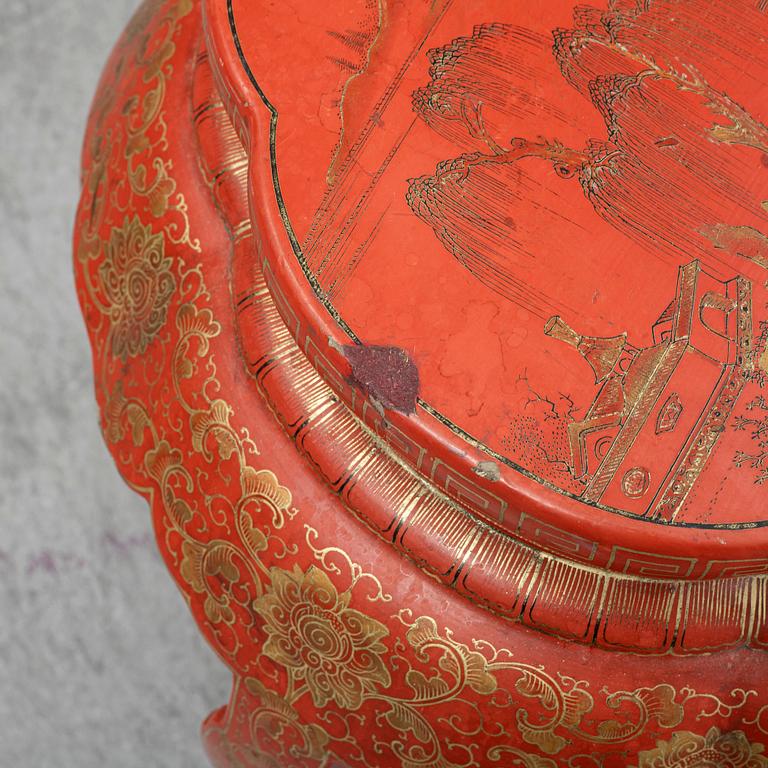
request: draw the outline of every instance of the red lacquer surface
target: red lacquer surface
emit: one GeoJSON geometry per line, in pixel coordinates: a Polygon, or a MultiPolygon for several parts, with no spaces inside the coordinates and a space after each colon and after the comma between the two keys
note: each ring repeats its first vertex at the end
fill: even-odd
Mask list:
{"type": "Polygon", "coordinates": [[[192,0],[144,5],[108,63],[89,124],[75,248],[78,289],[94,350],[96,382],[106,441],[127,481],[150,500],[160,548],[205,636],[234,672],[233,700],[205,723],[205,743],[216,766],[597,766],[768,765],[766,677],[765,435],[767,224],[764,36],[768,20],[760,3],[661,2],[574,8],[573,3],[254,3],[192,0]]]}

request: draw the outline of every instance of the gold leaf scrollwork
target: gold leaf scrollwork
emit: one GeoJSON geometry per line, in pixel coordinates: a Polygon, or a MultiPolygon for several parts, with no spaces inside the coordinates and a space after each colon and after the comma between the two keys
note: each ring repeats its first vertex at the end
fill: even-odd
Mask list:
{"type": "Polygon", "coordinates": [[[134,446],[139,447],[144,443],[146,433],[155,434],[155,429],[150,417],[142,402],[136,399],[126,397],[122,382],[118,382],[108,397],[103,409],[104,425],[104,435],[109,443],[115,444],[124,439],[126,432],[129,432],[134,446]]]}
{"type": "Polygon", "coordinates": [[[180,337],[175,348],[173,377],[178,391],[180,395],[181,381],[192,377],[196,370],[196,359],[203,358],[208,354],[210,347],[210,341],[220,333],[221,327],[219,323],[214,320],[212,312],[207,308],[199,308],[191,302],[187,302],[180,307],[176,314],[176,324],[180,337]],[[194,354],[190,354],[193,342],[196,342],[194,354]]]}
{"type": "Polygon", "coordinates": [[[228,542],[216,541],[204,545],[188,538],[182,544],[182,562],[179,570],[182,577],[194,591],[205,595],[203,607],[207,619],[214,625],[222,623],[229,625],[235,621],[235,615],[231,605],[231,596],[226,592],[214,593],[210,581],[219,581],[223,584],[237,584],[242,574],[234,561],[235,552],[228,542]]]}
{"type": "Polygon", "coordinates": [[[511,746],[503,745],[491,748],[488,752],[489,759],[496,761],[505,760],[507,766],[518,768],[559,768],[553,760],[549,758],[526,753],[521,750],[511,746]]]}
{"type": "Polygon", "coordinates": [[[537,700],[545,711],[553,713],[551,717],[540,722],[534,722],[525,706],[519,709],[516,716],[519,731],[526,743],[536,746],[545,754],[552,755],[561,751],[568,743],[565,737],[557,732],[562,728],[568,730],[576,730],[584,715],[592,710],[594,704],[593,697],[586,689],[587,685],[584,681],[577,681],[566,677],[562,685],[541,669],[527,665],[514,665],[521,674],[515,686],[519,694],[537,700]]]}
{"type": "Polygon", "coordinates": [[[241,472],[241,484],[242,494],[237,506],[238,529],[244,545],[250,554],[256,559],[269,548],[270,522],[274,530],[283,527],[286,512],[291,502],[291,494],[287,489],[279,484],[275,475],[269,470],[258,470],[246,465],[241,472]],[[267,520],[260,517],[263,512],[268,512],[267,520]]]}
{"type": "Polygon", "coordinates": [[[231,408],[226,401],[219,399],[211,403],[207,410],[195,410],[190,417],[190,422],[193,446],[196,451],[204,455],[207,460],[212,460],[212,456],[207,439],[211,436],[217,448],[219,457],[224,461],[240,450],[240,443],[230,424],[231,408]]]}
{"type": "Polygon", "coordinates": [[[600,739],[609,742],[619,742],[629,740],[641,732],[650,720],[655,719],[660,726],[666,728],[674,728],[682,722],[684,711],[683,706],[676,701],[676,690],[668,684],[660,684],[652,688],[640,688],[633,691],[617,691],[606,697],[606,704],[613,709],[618,709],[623,703],[627,702],[639,709],[639,716],[636,720],[623,723],[611,719],[601,722],[597,729],[600,739]]]}
{"type": "Polygon", "coordinates": [[[467,687],[481,694],[488,695],[496,690],[497,682],[494,676],[490,674],[488,662],[482,654],[471,650],[466,645],[454,641],[448,633],[444,638],[439,632],[435,620],[427,616],[421,616],[411,625],[406,634],[406,638],[418,657],[426,661],[429,657],[427,653],[431,648],[441,651],[437,667],[448,674],[454,683],[450,684],[442,675],[427,677],[417,670],[410,670],[405,678],[415,695],[414,703],[434,703],[440,700],[449,700],[467,687]]]}
{"type": "MultiPolygon", "coordinates": [[[[330,738],[325,729],[314,723],[304,724],[293,706],[284,699],[263,685],[258,679],[249,677],[244,680],[245,686],[250,694],[257,699],[258,703],[254,705],[250,719],[250,728],[254,744],[262,744],[281,739],[280,751],[289,750],[293,757],[318,762],[323,761],[327,754],[327,748],[330,738]]],[[[263,752],[259,751],[259,757],[263,757],[263,752]]],[[[275,766],[281,765],[275,760],[275,766]]]]}
{"type": "MultiPolygon", "coordinates": [[[[174,193],[176,186],[174,181],[169,176],[166,164],[157,158],[152,162],[155,172],[154,178],[148,179],[147,165],[139,165],[129,178],[134,193],[145,198],[151,213],[155,218],[159,218],[167,212],[170,206],[170,199],[174,193]]],[[[146,140],[143,134],[142,138],[146,140]]]]}

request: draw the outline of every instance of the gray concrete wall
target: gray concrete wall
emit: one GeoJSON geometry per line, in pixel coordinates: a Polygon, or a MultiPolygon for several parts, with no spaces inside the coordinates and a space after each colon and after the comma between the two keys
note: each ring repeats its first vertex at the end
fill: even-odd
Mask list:
{"type": "Polygon", "coordinates": [[[93,396],[89,353],[73,287],[70,251],[71,228],[78,195],[78,159],[86,113],[102,63],[137,0],[0,0],[0,766],[19,768],[159,768],[207,766],[198,740],[199,721],[212,709],[226,702],[229,684],[227,671],[203,642],[153,546],[147,506],[122,483],[101,440],[93,396]]]}

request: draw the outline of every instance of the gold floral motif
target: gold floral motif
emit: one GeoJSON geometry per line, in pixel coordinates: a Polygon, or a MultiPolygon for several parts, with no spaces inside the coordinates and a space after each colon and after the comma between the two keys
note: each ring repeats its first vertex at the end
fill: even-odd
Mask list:
{"type": "Polygon", "coordinates": [[[170,299],[175,289],[176,281],[171,271],[172,259],[165,255],[163,233],[153,234],[150,226],[143,226],[138,216],[125,219],[123,227],[114,227],[105,248],[106,255],[99,269],[100,280],[106,297],[111,327],[111,346],[113,356],[125,359],[143,353],[165,323],[170,299]]]}
{"type": "Polygon", "coordinates": [[[639,768],[768,768],[768,759],[763,754],[764,748],[762,744],[750,743],[743,731],[739,730],[722,733],[717,727],[712,727],[704,736],[685,731],[676,732],[668,742],[658,741],[656,749],[639,753],[639,768]]]}
{"type": "Polygon", "coordinates": [[[366,692],[375,692],[378,686],[389,687],[391,680],[382,658],[388,652],[381,640],[390,633],[383,624],[350,607],[350,592],[339,594],[326,574],[313,565],[304,573],[296,566],[293,571],[271,568],[271,584],[264,595],[255,602],[255,610],[264,619],[268,638],[262,652],[274,661],[286,667],[297,681],[305,680],[315,705],[323,708],[331,699],[341,708],[355,710],[360,707],[366,692]]]}

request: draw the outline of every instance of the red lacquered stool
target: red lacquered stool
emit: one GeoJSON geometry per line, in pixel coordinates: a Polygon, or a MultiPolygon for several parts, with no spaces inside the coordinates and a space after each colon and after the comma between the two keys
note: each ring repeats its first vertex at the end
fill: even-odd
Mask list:
{"type": "Polygon", "coordinates": [[[203,633],[234,674],[232,700],[204,724],[205,746],[215,766],[466,768],[768,768],[768,46],[768,6],[758,0],[596,0],[593,8],[565,0],[351,0],[347,2],[179,0],[144,4],[113,53],[98,91],[85,142],[83,188],[74,241],[77,285],[94,353],[96,388],[107,444],[127,482],[151,503],[158,544],[203,633]]]}

